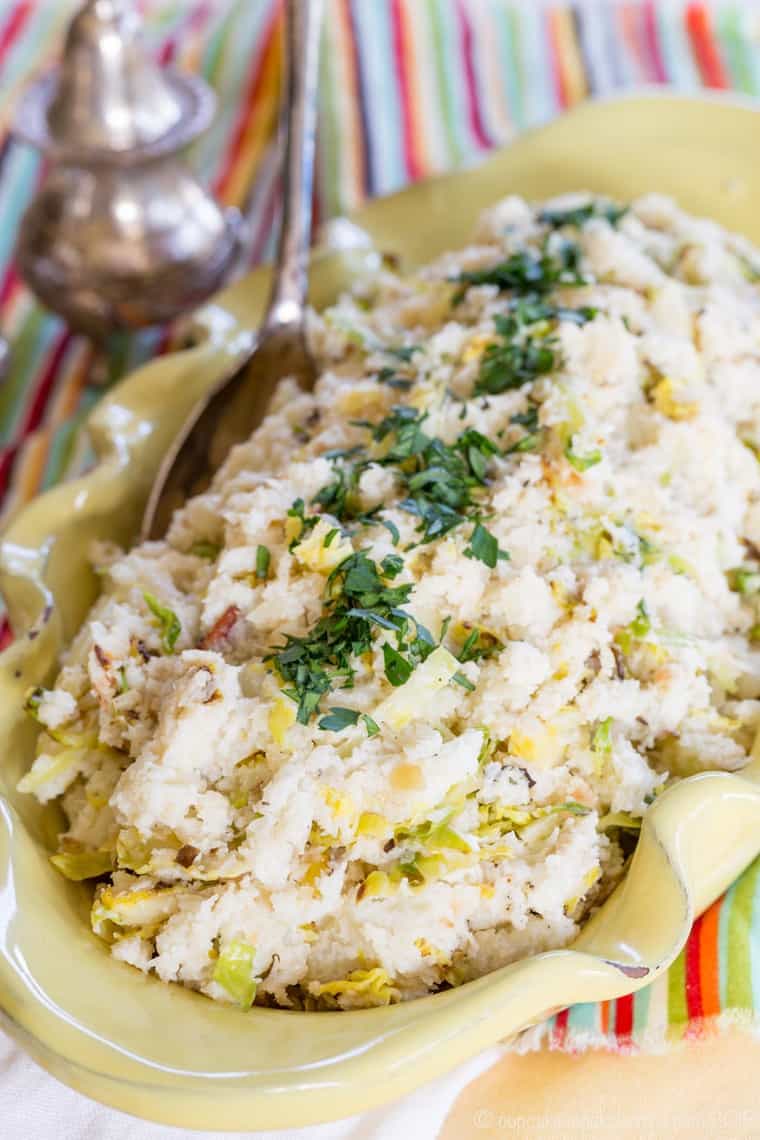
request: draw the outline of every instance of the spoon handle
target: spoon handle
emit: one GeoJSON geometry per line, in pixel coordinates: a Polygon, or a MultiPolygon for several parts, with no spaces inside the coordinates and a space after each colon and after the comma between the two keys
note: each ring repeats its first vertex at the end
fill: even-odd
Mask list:
{"type": "Polygon", "coordinates": [[[287,73],[282,127],[286,140],[282,197],[282,219],[273,285],[263,329],[264,333],[288,327],[300,326],[303,320],[307,285],[307,266],[311,227],[313,174],[316,131],[320,36],[323,0],[286,0],[286,41],[287,73]]]}

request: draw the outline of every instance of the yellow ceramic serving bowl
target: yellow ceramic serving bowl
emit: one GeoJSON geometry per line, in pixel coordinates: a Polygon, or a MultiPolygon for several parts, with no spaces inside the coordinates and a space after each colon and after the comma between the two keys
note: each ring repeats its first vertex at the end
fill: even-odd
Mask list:
{"type": "MultiPolygon", "coordinates": [[[[96,1099],[141,1116],[187,1128],[246,1129],[299,1125],[352,1114],[398,1096],[567,1003],[616,997],[650,982],[679,952],[694,916],[714,899],[760,850],[760,761],[739,775],[705,772],[668,791],[649,811],[628,877],[571,948],[522,961],[455,990],[394,1007],[343,1013],[306,1013],[258,1009],[242,1012],[114,962],[88,928],[89,889],[63,880],[47,860],[57,818],[14,788],[31,762],[36,730],[21,710],[27,688],[50,679],[59,652],[83,620],[97,587],[87,563],[87,542],[96,537],[129,542],[157,464],[182,417],[202,391],[230,371],[247,349],[267,289],[263,270],[228,289],[199,314],[199,346],[154,361],[119,384],[100,404],[89,425],[100,460],[93,473],[48,493],[25,509],[7,530],[0,549],[2,584],[18,639],[0,660],[0,927],[0,1001],[4,1026],[55,1076],[96,1099]]],[[[478,210],[511,190],[536,199],[581,186],[625,199],[652,189],[676,195],[687,209],[714,217],[760,242],[760,162],[750,144],[758,125],[754,110],[719,101],[639,97],[585,107],[516,143],[478,168],[425,184],[365,207],[356,218],[381,249],[401,252],[409,264],[466,241],[478,210]]],[[[315,257],[313,281],[315,304],[327,301],[368,255],[315,257]]]]}

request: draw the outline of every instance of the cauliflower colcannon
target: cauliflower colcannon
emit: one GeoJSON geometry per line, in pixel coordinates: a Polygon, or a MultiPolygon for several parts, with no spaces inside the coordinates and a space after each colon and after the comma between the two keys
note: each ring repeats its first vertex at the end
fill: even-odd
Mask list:
{"type": "Polygon", "coordinates": [[[471,245],[408,275],[385,267],[308,324],[321,376],[313,394],[283,382],[269,416],[249,441],[232,452],[209,490],[178,510],[166,539],[123,551],[101,543],[92,552],[104,588],[50,687],[29,694],[28,709],[41,725],[36,761],[19,786],[42,801],[60,799],[68,825],[51,860],[68,879],[93,881],[92,928],[119,961],[238,1006],[345,1009],[397,1002],[463,983],[523,956],[566,945],[621,877],[648,805],[672,782],[703,769],[740,770],[753,750],[760,714],[760,256],[749,243],[655,195],[626,207],[577,193],[535,208],[511,196],[484,214],[471,245]]]}

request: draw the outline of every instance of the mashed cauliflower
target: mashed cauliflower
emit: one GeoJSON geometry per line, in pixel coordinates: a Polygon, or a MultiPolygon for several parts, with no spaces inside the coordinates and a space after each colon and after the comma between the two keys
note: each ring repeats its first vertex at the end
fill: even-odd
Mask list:
{"type": "Polygon", "coordinates": [[[233,451],[211,487],[176,514],[168,538],[124,552],[101,544],[93,554],[104,587],[51,689],[32,692],[27,705],[42,726],[37,758],[20,787],[44,801],[60,798],[69,825],[52,860],[72,880],[96,879],[91,925],[120,961],[228,1002],[319,1009],[385,1004],[459,984],[523,956],[566,945],[619,878],[647,807],[670,782],[706,768],[737,770],[746,763],[760,719],[760,255],[749,243],[652,195],[627,208],[575,194],[535,208],[511,196],[483,215],[473,244],[407,276],[386,268],[309,323],[321,378],[312,394],[283,382],[272,411],[250,441],[233,451]]]}

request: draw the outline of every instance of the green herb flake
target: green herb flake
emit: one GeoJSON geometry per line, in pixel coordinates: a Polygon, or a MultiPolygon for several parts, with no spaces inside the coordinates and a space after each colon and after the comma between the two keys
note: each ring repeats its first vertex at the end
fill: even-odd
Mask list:
{"type": "Polygon", "coordinates": [[[580,249],[575,243],[565,242],[551,253],[546,247],[538,253],[527,249],[513,253],[507,260],[483,269],[463,272],[455,279],[462,287],[453,298],[455,304],[462,299],[467,288],[472,285],[494,285],[501,291],[513,291],[519,294],[541,294],[550,291],[559,285],[581,285],[587,283],[579,271],[580,249]]]}
{"type": "Polygon", "coordinates": [[[581,228],[593,218],[602,218],[608,221],[611,226],[616,227],[628,211],[629,207],[610,202],[593,200],[579,206],[562,209],[543,209],[538,216],[538,221],[554,230],[566,226],[581,228]]]}
{"type": "Polygon", "coordinates": [[[318,724],[321,729],[339,732],[350,726],[356,725],[359,719],[359,713],[354,710],[342,707],[331,707],[328,714],[320,719],[318,724]]]}
{"type": "Polygon", "coordinates": [[[382,367],[375,377],[376,381],[396,390],[405,392],[410,390],[413,386],[413,380],[403,376],[394,368],[388,367],[382,367]]]}
{"type": "Polygon", "coordinates": [[[383,558],[381,565],[382,572],[385,577],[392,580],[400,573],[403,568],[404,563],[401,555],[392,554],[383,558]]]}
{"type": "Polygon", "coordinates": [[[361,720],[365,726],[367,732],[367,736],[370,738],[379,734],[380,730],[379,726],[369,714],[362,714],[361,720]]]}
{"type": "Polygon", "coordinates": [[[425,415],[407,407],[398,407],[374,429],[375,442],[391,445],[381,462],[400,466],[398,474],[407,494],[397,506],[420,519],[418,530],[422,542],[429,542],[444,535],[462,523],[473,511],[477,489],[486,485],[490,460],[500,452],[498,446],[474,429],[466,429],[451,446],[424,432],[425,415]]]}
{"type": "Polygon", "coordinates": [[[352,461],[336,464],[332,479],[319,490],[314,500],[342,522],[385,526],[395,545],[401,540],[396,524],[383,517],[379,507],[369,512],[362,512],[358,494],[358,486],[362,471],[372,463],[395,468],[396,481],[401,484],[403,497],[396,507],[420,519],[417,529],[421,542],[425,543],[441,537],[475,514],[478,489],[487,485],[491,460],[500,454],[500,447],[474,428],[465,429],[452,445],[425,432],[426,415],[409,406],[398,405],[380,423],[359,425],[372,432],[372,441],[383,447],[382,456],[373,459],[367,454],[351,457],[352,461]]]}
{"type": "Polygon", "coordinates": [[[509,560],[508,553],[500,549],[496,538],[481,523],[477,523],[472,532],[469,545],[464,552],[467,557],[478,559],[491,569],[495,568],[499,560],[509,560]]]}
{"type": "Polygon", "coordinates": [[[532,335],[528,330],[532,319],[518,306],[513,314],[506,316],[499,315],[494,319],[495,330],[501,339],[489,344],[482,355],[474,390],[474,395],[495,395],[514,389],[520,388],[554,369],[558,362],[552,341],[542,336],[532,335]]]}
{"type": "Polygon", "coordinates": [[[387,354],[392,356],[402,362],[409,362],[415,353],[421,351],[422,346],[417,344],[403,346],[385,347],[383,351],[387,354]]]}
{"type": "Polygon", "coordinates": [[[273,650],[270,656],[288,687],[283,692],[298,704],[298,723],[307,724],[316,711],[323,695],[335,686],[345,688],[353,686],[355,659],[371,649],[376,627],[390,629],[400,640],[412,620],[402,608],[412,590],[412,584],[388,585],[380,567],[362,550],[347,557],[330,575],[327,581],[325,612],[310,632],[304,637],[288,636],[283,647],[273,650]]]}
{"type": "Polygon", "coordinates": [[[296,518],[301,522],[301,527],[300,531],[291,541],[289,545],[289,550],[293,550],[296,545],[304,539],[317,523],[319,520],[319,516],[307,516],[305,512],[305,505],[302,498],[296,499],[287,513],[287,517],[296,518]]]}
{"type": "Polygon", "coordinates": [[[506,450],[505,454],[524,453],[535,451],[539,447],[540,437],[538,433],[524,435],[520,440],[513,444],[506,450]]]}
{"type": "Polygon", "coordinates": [[[381,525],[387,529],[393,544],[398,545],[400,538],[400,533],[395,523],[391,520],[380,517],[377,520],[378,524],[381,525]]]}
{"type": "Polygon", "coordinates": [[[257,579],[261,580],[265,580],[268,576],[271,559],[271,555],[269,550],[265,545],[258,544],[256,554],[256,565],[255,574],[257,579]]]}
{"type": "Polygon", "coordinates": [[[157,620],[161,635],[163,648],[168,653],[173,653],[182,628],[180,621],[174,611],[160,603],[152,593],[144,591],[143,597],[148,608],[157,620]]]}
{"type": "Polygon", "coordinates": [[[334,462],[332,480],[323,486],[314,497],[313,502],[343,522],[356,518],[360,511],[358,491],[359,477],[369,461],[365,459],[352,464],[334,462]]]}
{"type": "Polygon", "coordinates": [[[476,686],[467,678],[465,674],[460,671],[458,671],[453,675],[452,680],[466,690],[470,692],[474,691],[476,686]]]}
{"type": "Polygon", "coordinates": [[[458,660],[463,663],[470,661],[475,661],[487,658],[501,651],[503,644],[490,634],[485,633],[478,628],[474,628],[470,632],[457,655],[458,660]]]}
{"type": "Polygon", "coordinates": [[[383,646],[384,665],[386,677],[392,686],[397,687],[404,684],[409,678],[413,670],[413,665],[387,642],[383,646]]]}
{"type": "Polygon", "coordinates": [[[519,388],[556,369],[559,363],[555,340],[552,335],[559,321],[571,321],[577,324],[584,324],[596,315],[596,310],[589,307],[583,307],[576,309],[558,306],[536,295],[527,295],[514,300],[506,314],[497,314],[494,318],[494,327],[499,339],[488,345],[482,356],[474,391],[474,395],[493,395],[519,388]]]}

